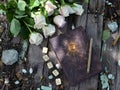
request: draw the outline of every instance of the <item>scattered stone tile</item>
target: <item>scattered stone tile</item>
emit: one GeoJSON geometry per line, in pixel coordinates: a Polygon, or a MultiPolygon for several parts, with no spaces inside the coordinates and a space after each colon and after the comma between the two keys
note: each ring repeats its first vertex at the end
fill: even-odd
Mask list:
{"type": "Polygon", "coordinates": [[[49,56],[47,55],[43,55],[43,57],[44,61],[48,61],[49,60],[49,56]]]}
{"type": "Polygon", "coordinates": [[[48,62],[47,65],[47,66],[49,69],[53,68],[53,66],[52,62],[48,62]]]}
{"type": "Polygon", "coordinates": [[[52,72],[54,76],[58,76],[59,74],[58,70],[54,69],[56,70],[53,70],[52,72]]]}
{"type": "Polygon", "coordinates": [[[57,85],[61,85],[62,83],[60,78],[59,78],[55,79],[56,86],[57,85]]]}
{"type": "Polygon", "coordinates": [[[42,52],[44,54],[46,54],[48,52],[48,48],[47,47],[43,47],[42,52]]]}

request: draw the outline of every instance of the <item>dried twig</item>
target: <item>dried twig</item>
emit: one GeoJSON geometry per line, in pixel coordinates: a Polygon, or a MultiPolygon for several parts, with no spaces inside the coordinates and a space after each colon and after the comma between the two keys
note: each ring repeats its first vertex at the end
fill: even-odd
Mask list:
{"type": "Polygon", "coordinates": [[[120,37],[120,35],[117,35],[116,39],[115,39],[112,44],[114,47],[117,43],[120,37]]]}
{"type": "Polygon", "coordinates": [[[87,73],[91,72],[90,71],[91,60],[92,50],[93,39],[91,38],[90,40],[89,51],[88,61],[87,66],[87,73]]]}

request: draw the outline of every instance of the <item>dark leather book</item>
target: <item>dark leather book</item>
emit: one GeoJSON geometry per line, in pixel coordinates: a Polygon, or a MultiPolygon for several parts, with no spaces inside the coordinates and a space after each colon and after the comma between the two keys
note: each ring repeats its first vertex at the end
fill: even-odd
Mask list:
{"type": "Polygon", "coordinates": [[[97,51],[93,49],[92,50],[91,62],[90,71],[91,72],[87,73],[87,64],[88,60],[89,46],[89,39],[82,27],[79,27],[73,30],[70,30],[65,33],[58,36],[54,37],[50,39],[50,42],[54,51],[55,52],[57,57],[61,64],[64,72],[67,77],[67,78],[69,81],[70,85],[74,86],[89,78],[98,74],[102,69],[100,61],[97,54],[96,53],[97,51]]]}

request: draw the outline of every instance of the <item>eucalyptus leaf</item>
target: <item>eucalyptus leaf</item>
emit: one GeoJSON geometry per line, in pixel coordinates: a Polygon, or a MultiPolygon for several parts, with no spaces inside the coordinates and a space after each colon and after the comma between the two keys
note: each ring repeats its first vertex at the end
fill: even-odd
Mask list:
{"type": "Polygon", "coordinates": [[[11,22],[10,30],[11,32],[14,36],[15,37],[18,35],[21,29],[21,27],[20,22],[16,19],[14,18],[11,22]]]}
{"type": "Polygon", "coordinates": [[[110,31],[106,30],[104,30],[103,33],[102,39],[105,40],[109,39],[110,35],[110,31]]]}
{"type": "Polygon", "coordinates": [[[24,20],[27,24],[29,27],[34,27],[34,22],[33,18],[26,17],[24,20]]]}
{"type": "Polygon", "coordinates": [[[14,16],[15,15],[9,12],[6,12],[6,15],[9,22],[11,22],[14,16]]]}
{"type": "Polygon", "coordinates": [[[85,3],[89,3],[89,0],[84,0],[85,3]]]}
{"type": "Polygon", "coordinates": [[[30,32],[29,31],[25,24],[22,23],[21,31],[20,32],[20,36],[24,39],[28,39],[29,37],[30,32]]]}
{"type": "MultiPolygon", "coordinates": [[[[39,0],[30,0],[30,7],[28,8],[32,9],[39,6],[40,4],[39,0]]],[[[42,1],[44,0],[40,0],[42,1]]]]}
{"type": "Polygon", "coordinates": [[[100,77],[101,82],[102,86],[102,89],[105,89],[109,87],[108,79],[106,74],[102,74],[100,77]]]}
{"type": "Polygon", "coordinates": [[[20,15],[24,15],[25,13],[25,11],[16,10],[15,13],[16,14],[20,15]]]}
{"type": "Polygon", "coordinates": [[[25,7],[27,6],[26,2],[22,0],[19,0],[18,2],[18,6],[19,10],[24,11],[25,11],[25,7]]]}
{"type": "Polygon", "coordinates": [[[0,9],[3,9],[1,10],[6,11],[6,9],[5,5],[1,4],[0,5],[0,9]]]}
{"type": "Polygon", "coordinates": [[[6,5],[6,14],[7,18],[9,21],[10,22],[11,22],[15,14],[15,10],[17,9],[17,2],[14,0],[9,0],[7,4],[6,5]]]}
{"type": "Polygon", "coordinates": [[[16,18],[19,19],[26,17],[28,16],[26,15],[21,15],[23,16],[19,15],[15,15],[16,18]]]}

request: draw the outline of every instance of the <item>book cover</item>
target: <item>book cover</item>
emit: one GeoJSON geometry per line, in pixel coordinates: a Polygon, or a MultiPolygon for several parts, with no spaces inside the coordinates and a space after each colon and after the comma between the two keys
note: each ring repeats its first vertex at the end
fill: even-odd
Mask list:
{"type": "Polygon", "coordinates": [[[73,30],[69,30],[69,31],[65,33],[50,39],[50,42],[53,49],[57,57],[61,64],[63,69],[66,76],[69,81],[70,85],[74,86],[78,84],[86,79],[87,79],[98,74],[102,69],[100,60],[99,59],[94,49],[92,48],[93,49],[92,52],[90,68],[90,72],[88,74],[87,72],[88,52],[89,54],[89,39],[82,27],[81,26],[73,30]]]}

